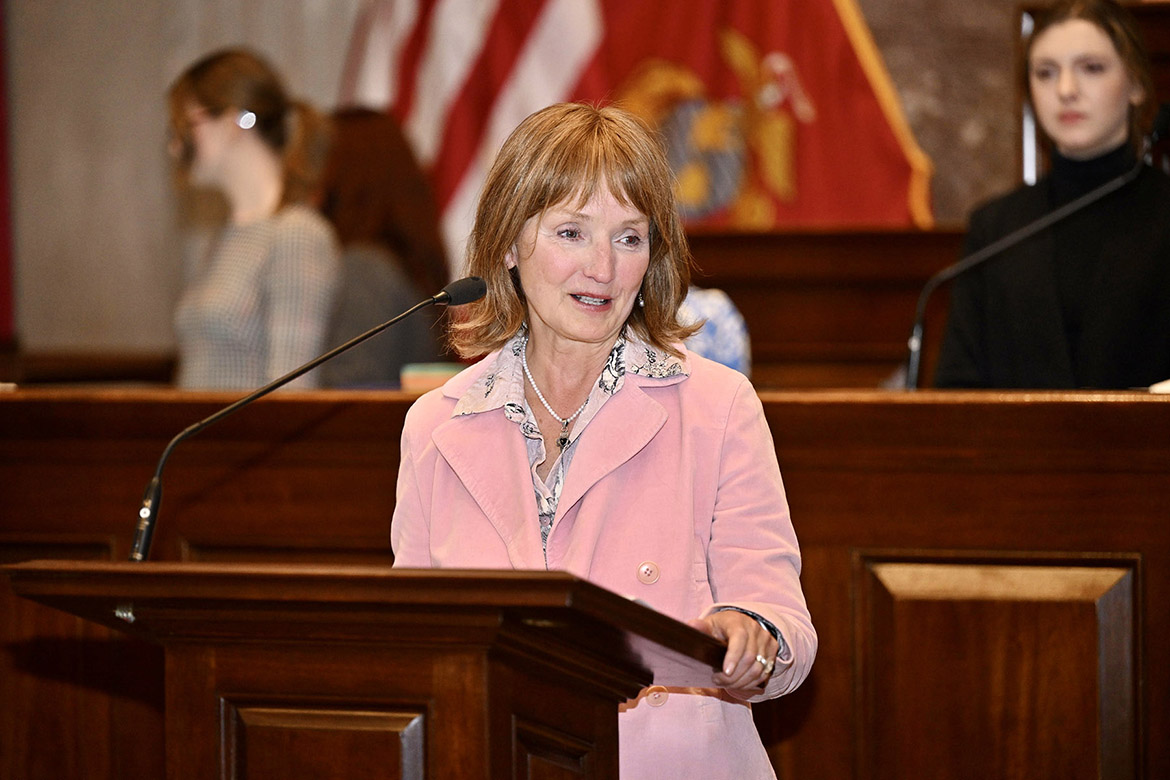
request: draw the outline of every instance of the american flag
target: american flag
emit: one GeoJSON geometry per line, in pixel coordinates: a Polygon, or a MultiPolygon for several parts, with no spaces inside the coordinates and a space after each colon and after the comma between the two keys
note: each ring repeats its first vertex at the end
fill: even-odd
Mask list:
{"type": "Polygon", "coordinates": [[[854,0],[460,0],[370,0],[359,15],[348,54],[339,103],[391,110],[399,119],[435,189],[451,258],[460,258],[482,180],[504,138],[529,113],[556,101],[618,102],[659,127],[677,176],[680,204],[689,227],[754,231],[792,228],[929,227],[932,221],[929,199],[930,161],[916,144],[877,49],[854,0]]]}

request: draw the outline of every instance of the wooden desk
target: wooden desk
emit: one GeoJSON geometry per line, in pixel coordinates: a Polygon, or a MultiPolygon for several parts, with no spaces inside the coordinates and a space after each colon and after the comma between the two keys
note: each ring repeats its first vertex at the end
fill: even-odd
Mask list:
{"type": "MultiPolygon", "coordinates": [[[[803,584],[822,644],[812,676],[795,695],[757,707],[757,720],[781,778],[1157,778],[1170,776],[1170,613],[1162,607],[1170,601],[1170,399],[1131,393],[763,392],[804,558],[803,584]]],[[[217,561],[386,563],[400,429],[410,395],[320,392],[272,397],[181,444],[168,464],[153,560],[217,561]]],[[[176,432],[230,402],[235,395],[166,392],[58,390],[0,394],[0,554],[6,562],[45,557],[123,560],[128,555],[137,506],[163,446],[176,432]]],[[[39,778],[161,777],[161,656],[144,646],[16,598],[0,584],[0,701],[0,776],[39,778]]]]}
{"type": "Polygon", "coordinates": [[[394,780],[576,777],[611,780],[619,771],[618,707],[647,686],[707,686],[727,647],[684,623],[563,572],[413,570],[330,565],[35,561],[2,568],[13,589],[23,597],[161,645],[166,657],[166,780],[372,778],[394,780]]]}

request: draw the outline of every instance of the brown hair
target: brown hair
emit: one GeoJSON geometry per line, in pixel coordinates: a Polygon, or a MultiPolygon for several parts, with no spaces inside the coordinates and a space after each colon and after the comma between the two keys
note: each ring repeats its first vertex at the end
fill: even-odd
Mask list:
{"type": "Polygon", "coordinates": [[[1022,76],[1025,96],[1032,102],[1030,71],[1033,44],[1045,30],[1066,21],[1080,19],[1095,25],[1109,38],[1118,54],[1132,82],[1141,89],[1143,96],[1139,105],[1129,107],[1129,139],[1136,149],[1140,148],[1144,135],[1150,127],[1157,109],[1157,101],[1150,60],[1136,20],[1130,12],[1114,0],[1060,0],[1040,14],[1025,45],[1022,76]]]}
{"type": "Polygon", "coordinates": [[[186,113],[191,103],[203,108],[214,118],[229,110],[250,111],[255,115],[255,130],[269,147],[281,156],[283,172],[282,204],[305,201],[314,189],[328,148],[329,137],[327,120],[309,104],[289,98],[276,71],[260,56],[245,49],[225,49],[210,54],[189,66],[171,85],[168,95],[171,131],[181,147],[179,164],[181,173],[187,175],[193,156],[192,132],[186,113]]]}
{"type": "Polygon", "coordinates": [[[698,329],[680,324],[676,315],[690,281],[690,253],[675,203],[673,177],[659,138],[637,116],[615,107],[599,108],[580,103],[563,103],[547,107],[527,117],[504,142],[485,180],[468,246],[467,273],[485,278],[488,290],[485,299],[465,307],[465,315],[452,325],[451,344],[458,354],[471,358],[501,347],[521,328],[526,316],[526,300],[517,275],[507,268],[505,256],[517,243],[527,220],[573,198],[580,204],[587,203],[603,180],[622,205],[632,207],[648,217],[650,228],[650,259],[642,286],[643,306],[634,306],[625,326],[652,346],[677,355],[675,345],[698,329]]]}
{"type": "Polygon", "coordinates": [[[450,279],[439,226],[439,215],[432,190],[395,118],[388,113],[356,107],[337,110],[332,115],[333,140],[321,182],[319,210],[333,224],[343,245],[359,242],[383,245],[393,253],[422,293],[433,294],[443,288],[450,279]]]}

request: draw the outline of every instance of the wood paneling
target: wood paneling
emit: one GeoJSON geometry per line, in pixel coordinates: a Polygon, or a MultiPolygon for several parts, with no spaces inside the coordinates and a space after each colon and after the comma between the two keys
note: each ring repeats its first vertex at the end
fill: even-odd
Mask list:
{"type": "Polygon", "coordinates": [[[225,757],[230,777],[292,777],[307,773],[313,776],[379,777],[423,780],[423,715],[418,712],[405,712],[392,709],[339,709],[335,703],[283,702],[276,704],[244,703],[230,700],[224,703],[228,711],[223,720],[229,725],[225,757]]]}
{"type": "Polygon", "coordinates": [[[947,562],[920,560],[911,555],[859,556],[853,587],[859,608],[854,640],[857,649],[860,725],[857,749],[863,771],[859,777],[892,780],[909,777],[955,778],[1133,778],[1136,751],[1135,600],[1136,561],[1084,561],[1074,558],[1022,565],[1013,557],[956,558],[947,562]],[[958,745],[979,761],[955,761],[958,745]]]}
{"type": "MultiPolygon", "coordinates": [[[[115,780],[130,777],[162,777],[162,652],[157,647],[16,597],[6,577],[0,580],[0,723],[0,778],[115,780]]],[[[0,562],[9,563],[32,559],[109,560],[115,536],[89,532],[83,519],[57,524],[47,533],[14,533],[14,516],[6,500],[16,486],[8,469],[0,465],[0,562]]]]}
{"type": "MultiPolygon", "coordinates": [[[[930,761],[930,777],[1049,777],[1055,744],[1062,751],[1089,750],[1089,765],[1071,776],[1156,778],[1170,773],[1170,709],[1170,674],[1153,659],[1170,638],[1170,615],[1150,606],[1170,597],[1170,537],[1158,531],[1170,502],[1170,460],[1162,431],[1170,430],[1170,399],[1124,393],[763,393],[804,558],[802,581],[822,647],[808,683],[791,696],[755,709],[784,777],[888,777],[895,769],[879,764],[895,753],[914,767],[930,761]],[[982,573],[1020,566],[1124,569],[1130,579],[1104,592],[1094,613],[1084,601],[996,603],[876,599],[882,591],[870,570],[878,562],[981,567],[982,573]],[[1000,650],[986,649],[973,658],[1024,680],[1014,699],[994,698],[996,681],[970,678],[963,667],[923,658],[875,626],[905,628],[919,618],[935,621],[924,653],[937,655],[948,648],[961,616],[964,630],[982,627],[1000,650]],[[1064,706],[1045,705],[1061,717],[1045,721],[1036,706],[1037,682],[1024,673],[1072,659],[1084,662],[1047,681],[1046,696],[1059,695],[1064,706]],[[964,712],[963,731],[946,731],[936,719],[909,719],[898,709],[912,704],[916,712],[964,712]],[[1012,621],[1039,621],[1022,637],[997,634],[1012,621]],[[1028,640],[1036,660],[1014,657],[1017,640],[1028,640]],[[881,727],[881,719],[892,719],[911,731],[897,735],[881,727]],[[1068,740],[1095,729],[1088,745],[1063,747],[1068,740]],[[887,608],[884,618],[859,625],[860,616],[887,608]],[[1046,656],[1061,635],[1075,644],[1046,656]],[[977,688],[982,704],[973,710],[970,698],[977,688]],[[915,678],[917,672],[936,674],[928,683],[915,678]],[[1009,763],[1041,756],[1040,764],[1009,763]],[[1045,638],[1040,625],[1060,630],[1045,638]],[[1132,587],[1132,608],[1121,597],[1132,587]]],[[[909,635],[927,640],[925,624],[909,635]]]]}
{"type": "MultiPolygon", "coordinates": [[[[762,234],[699,233],[691,237],[692,248],[699,270],[692,281],[698,286],[724,289],[743,314],[751,339],[754,384],[759,388],[875,388],[894,378],[907,357],[907,346],[919,294],[930,276],[959,258],[960,232],[939,230],[926,232],[908,231],[801,232],[762,234]]],[[[949,291],[945,288],[931,299],[928,311],[922,376],[924,385],[929,384],[945,319],[949,291]]]]}
{"type": "MultiPolygon", "coordinates": [[[[1170,777],[1170,668],[1160,661],[1170,636],[1170,541],[1164,525],[1170,500],[1170,398],[1132,393],[762,392],[803,554],[802,582],[822,644],[811,677],[799,691],[754,710],[780,778],[995,777],[1170,777]]],[[[182,443],[168,465],[153,557],[158,560],[386,562],[402,418],[412,397],[401,393],[279,393],[182,443]]],[[[25,391],[0,395],[0,535],[9,560],[50,554],[125,559],[141,493],[166,442],[174,433],[236,399],[232,395],[133,391],[25,391]]],[[[15,777],[80,777],[159,776],[119,774],[120,762],[158,758],[158,661],[122,670],[110,636],[16,599],[6,589],[0,596],[3,709],[0,774],[15,777]],[[134,740],[117,732],[113,706],[133,707],[134,740]],[[48,668],[32,663],[42,645],[59,653],[48,668]],[[80,733],[47,746],[43,734],[80,733]],[[130,682],[148,690],[126,695],[130,682]],[[99,679],[89,673],[103,658],[99,679]]],[[[571,764],[572,749],[519,729],[516,739],[538,764],[571,764]]]]}
{"type": "Polygon", "coordinates": [[[727,650],[722,642],[649,608],[573,576],[557,572],[391,570],[351,566],[37,561],[7,567],[14,591],[32,600],[163,645],[166,659],[166,762],[168,779],[428,777],[479,780],[525,776],[537,778],[576,777],[611,780],[618,772],[618,706],[650,685],[707,685],[727,650]]]}

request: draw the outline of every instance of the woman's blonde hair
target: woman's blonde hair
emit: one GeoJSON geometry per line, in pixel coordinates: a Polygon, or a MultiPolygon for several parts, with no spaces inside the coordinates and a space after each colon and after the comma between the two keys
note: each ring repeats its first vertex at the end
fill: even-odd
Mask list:
{"type": "Polygon", "coordinates": [[[189,66],[172,84],[168,93],[171,133],[179,145],[179,170],[184,177],[188,172],[194,156],[191,124],[186,113],[192,104],[203,108],[213,117],[219,117],[229,110],[251,112],[255,117],[254,131],[281,157],[283,173],[282,205],[306,201],[315,189],[327,154],[329,142],[328,119],[307,103],[289,97],[276,71],[260,56],[246,49],[224,49],[207,55],[189,66]]]}
{"type": "Polygon", "coordinates": [[[462,357],[475,357],[501,347],[520,329],[526,318],[526,300],[517,274],[507,267],[506,255],[515,247],[528,220],[550,208],[571,201],[580,206],[588,202],[603,181],[622,205],[634,208],[648,217],[650,228],[650,259],[641,290],[644,305],[634,307],[625,327],[654,347],[678,355],[675,345],[697,329],[680,323],[675,314],[688,289],[690,278],[689,249],[675,203],[672,173],[657,135],[632,114],[615,107],[600,108],[580,103],[563,103],[547,107],[527,117],[504,142],[484,183],[468,248],[467,273],[483,277],[487,283],[487,297],[464,308],[458,321],[452,323],[450,338],[453,349],[462,357]]]}

